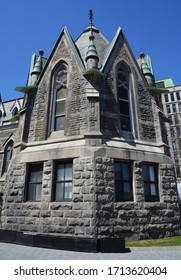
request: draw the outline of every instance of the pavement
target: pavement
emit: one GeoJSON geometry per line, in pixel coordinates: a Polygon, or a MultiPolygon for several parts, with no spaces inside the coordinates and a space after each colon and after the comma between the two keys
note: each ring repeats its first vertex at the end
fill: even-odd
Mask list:
{"type": "Polygon", "coordinates": [[[0,260],[181,260],[181,246],[154,247],[135,247],[127,248],[127,252],[123,253],[89,253],[70,251],[57,250],[53,249],[48,249],[36,247],[32,247],[7,243],[0,242],[0,260]]]}

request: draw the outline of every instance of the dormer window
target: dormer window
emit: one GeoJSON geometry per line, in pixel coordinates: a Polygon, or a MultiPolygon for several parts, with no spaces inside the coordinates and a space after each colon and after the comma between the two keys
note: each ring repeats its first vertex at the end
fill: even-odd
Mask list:
{"type": "Polygon", "coordinates": [[[119,106],[120,114],[120,122],[121,130],[127,131],[131,131],[131,127],[130,108],[130,77],[129,79],[130,74],[126,66],[124,65],[120,65],[117,71],[117,89],[119,106]]]}

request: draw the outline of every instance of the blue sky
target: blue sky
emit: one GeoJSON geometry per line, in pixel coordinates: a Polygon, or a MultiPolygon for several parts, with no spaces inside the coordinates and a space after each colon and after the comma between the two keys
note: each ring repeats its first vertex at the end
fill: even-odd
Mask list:
{"type": "Polygon", "coordinates": [[[73,39],[76,39],[83,30],[88,26],[89,22],[88,15],[89,9],[93,9],[94,13],[94,24],[108,40],[111,40],[119,26],[122,28],[135,56],[139,58],[139,52],[151,55],[156,79],[171,77],[176,85],[181,85],[181,79],[180,71],[181,61],[181,0],[112,0],[42,0],[8,0],[10,1],[1,0],[0,7],[0,90],[3,100],[14,99],[22,96],[20,92],[13,91],[16,86],[26,85],[27,77],[31,55],[41,49],[45,50],[44,56],[48,57],[63,27],[67,27],[73,39]]]}

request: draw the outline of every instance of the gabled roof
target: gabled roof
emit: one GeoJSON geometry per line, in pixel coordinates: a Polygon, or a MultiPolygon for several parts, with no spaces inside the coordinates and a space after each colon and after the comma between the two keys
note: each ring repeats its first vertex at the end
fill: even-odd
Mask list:
{"type": "Polygon", "coordinates": [[[83,62],[81,58],[78,50],[75,44],[68,31],[67,27],[64,27],[51,53],[45,65],[45,66],[42,71],[38,80],[38,84],[39,83],[50,62],[60,42],[60,41],[64,34],[65,36],[70,47],[70,48],[74,54],[78,64],[81,70],[84,71],[85,69],[84,63],[83,62]]]}
{"type": "MultiPolygon", "coordinates": [[[[121,40],[126,44],[128,51],[134,62],[141,76],[143,77],[143,75],[140,68],[129,44],[124,34],[122,29],[119,27],[115,35],[109,45],[107,52],[103,61],[102,66],[100,70],[103,71],[104,71],[105,68],[109,59],[110,58],[116,44],[119,44],[119,40],[121,40]]],[[[144,78],[143,80],[145,80],[144,78]]]]}
{"type": "Polygon", "coordinates": [[[110,42],[108,47],[107,50],[106,54],[102,63],[102,65],[101,70],[103,71],[106,64],[115,45],[119,36],[121,32],[121,28],[119,27],[116,33],[111,42],[110,42]]]}

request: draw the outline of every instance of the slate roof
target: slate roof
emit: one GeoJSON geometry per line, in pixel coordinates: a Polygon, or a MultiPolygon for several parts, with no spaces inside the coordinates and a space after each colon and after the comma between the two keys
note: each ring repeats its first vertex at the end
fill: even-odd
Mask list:
{"type": "MultiPolygon", "coordinates": [[[[102,64],[102,62],[107,52],[107,50],[109,43],[106,38],[102,35],[98,29],[93,26],[92,28],[94,37],[95,37],[94,42],[98,55],[99,59],[99,66],[103,65],[102,64]]],[[[80,55],[86,66],[85,60],[86,54],[88,50],[89,42],[90,31],[90,27],[91,26],[87,27],[75,41],[75,43],[78,49],[79,49],[80,55]]]]}

